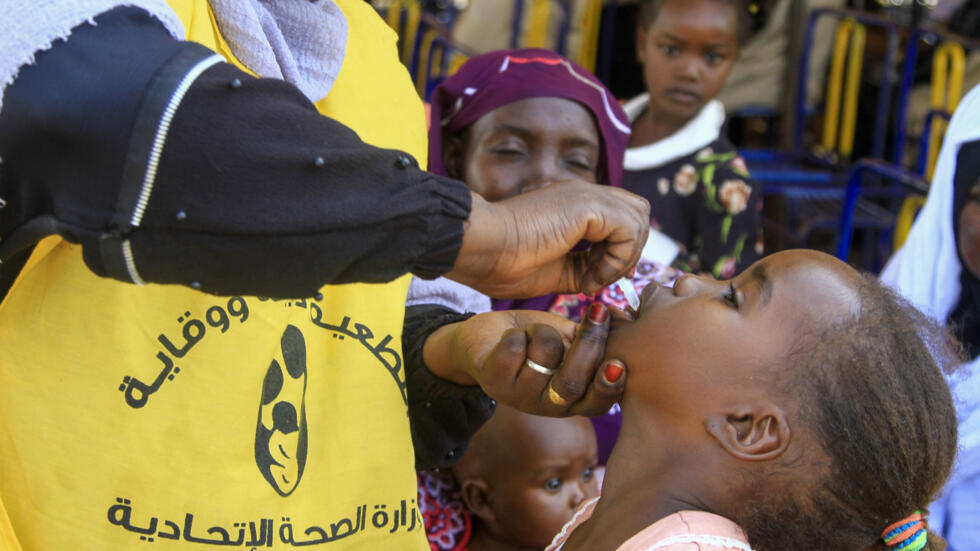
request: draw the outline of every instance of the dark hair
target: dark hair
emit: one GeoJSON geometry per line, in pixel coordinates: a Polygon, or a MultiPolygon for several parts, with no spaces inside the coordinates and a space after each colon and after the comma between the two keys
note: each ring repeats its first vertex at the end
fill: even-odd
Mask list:
{"type": "MultiPolygon", "coordinates": [[[[757,551],[886,548],[880,534],[885,528],[932,503],[951,471],[957,447],[957,416],[945,376],[962,362],[960,348],[946,331],[869,275],[857,287],[860,300],[859,313],[844,323],[802,338],[791,355],[793,369],[782,383],[799,398],[797,416],[802,422],[804,435],[813,439],[824,452],[786,460],[806,463],[816,474],[812,480],[789,479],[789,492],[769,481],[759,480],[756,489],[767,492],[745,506],[736,519],[757,551]]],[[[946,549],[942,538],[930,533],[927,550],[946,549]]]]}
{"type": "MultiPolygon", "coordinates": [[[[735,10],[736,14],[736,35],[739,46],[743,45],[747,39],[752,29],[753,25],[752,16],[749,8],[750,0],[713,0],[718,3],[732,6],[735,10]]],[[[637,8],[637,15],[636,20],[639,27],[647,28],[654,23],[662,7],[667,0],[639,0],[637,8]]]]}

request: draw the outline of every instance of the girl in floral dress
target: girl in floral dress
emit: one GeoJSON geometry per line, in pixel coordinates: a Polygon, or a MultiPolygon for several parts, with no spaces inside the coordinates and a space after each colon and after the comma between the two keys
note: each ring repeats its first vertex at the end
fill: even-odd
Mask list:
{"type": "Polygon", "coordinates": [[[651,204],[651,226],[681,244],[683,252],[673,264],[682,271],[709,273],[717,278],[729,278],[762,256],[761,187],[751,180],[744,161],[721,132],[726,116],[721,102],[714,99],[723,86],[738,53],[739,40],[747,12],[741,0],[644,0],[639,4],[636,53],[643,65],[647,92],[624,104],[633,132],[625,155],[623,187],[646,198],[651,204]]]}

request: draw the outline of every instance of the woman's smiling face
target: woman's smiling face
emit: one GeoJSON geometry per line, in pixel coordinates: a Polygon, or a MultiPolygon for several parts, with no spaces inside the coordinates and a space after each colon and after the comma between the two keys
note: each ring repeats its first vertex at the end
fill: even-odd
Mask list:
{"type": "Polygon", "coordinates": [[[750,393],[757,396],[771,393],[772,369],[789,369],[786,361],[797,340],[854,311],[857,305],[855,286],[859,274],[832,256],[810,250],[795,250],[776,253],[761,260],[731,281],[717,281],[710,278],[688,275],[678,280],[672,289],[652,284],[644,290],[640,312],[635,321],[618,321],[610,333],[606,351],[606,357],[621,359],[629,368],[629,377],[623,403],[624,411],[632,404],[672,417],[680,414],[700,426],[702,412],[750,393]]]}

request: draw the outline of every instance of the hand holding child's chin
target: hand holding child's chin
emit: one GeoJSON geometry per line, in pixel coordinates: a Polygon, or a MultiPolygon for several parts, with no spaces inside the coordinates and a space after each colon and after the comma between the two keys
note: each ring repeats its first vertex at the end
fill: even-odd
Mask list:
{"type": "Polygon", "coordinates": [[[583,415],[594,416],[603,414],[620,398],[625,387],[625,365],[615,360],[604,360],[605,345],[611,320],[605,305],[597,303],[590,308],[588,316],[579,324],[546,312],[517,310],[493,312],[477,315],[463,322],[442,328],[427,339],[424,353],[427,366],[437,375],[460,384],[479,384],[487,394],[499,402],[531,414],[551,416],[583,415]]]}

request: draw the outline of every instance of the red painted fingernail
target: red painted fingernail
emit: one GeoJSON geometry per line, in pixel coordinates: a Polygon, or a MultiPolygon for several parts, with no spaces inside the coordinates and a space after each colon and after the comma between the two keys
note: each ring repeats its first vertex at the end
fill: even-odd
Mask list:
{"type": "Polygon", "coordinates": [[[611,384],[615,383],[621,376],[625,368],[622,364],[611,360],[606,366],[603,375],[607,382],[611,384]]]}
{"type": "Polygon", "coordinates": [[[597,325],[602,325],[608,317],[608,311],[602,303],[594,302],[589,306],[588,317],[589,321],[597,325]]]}

